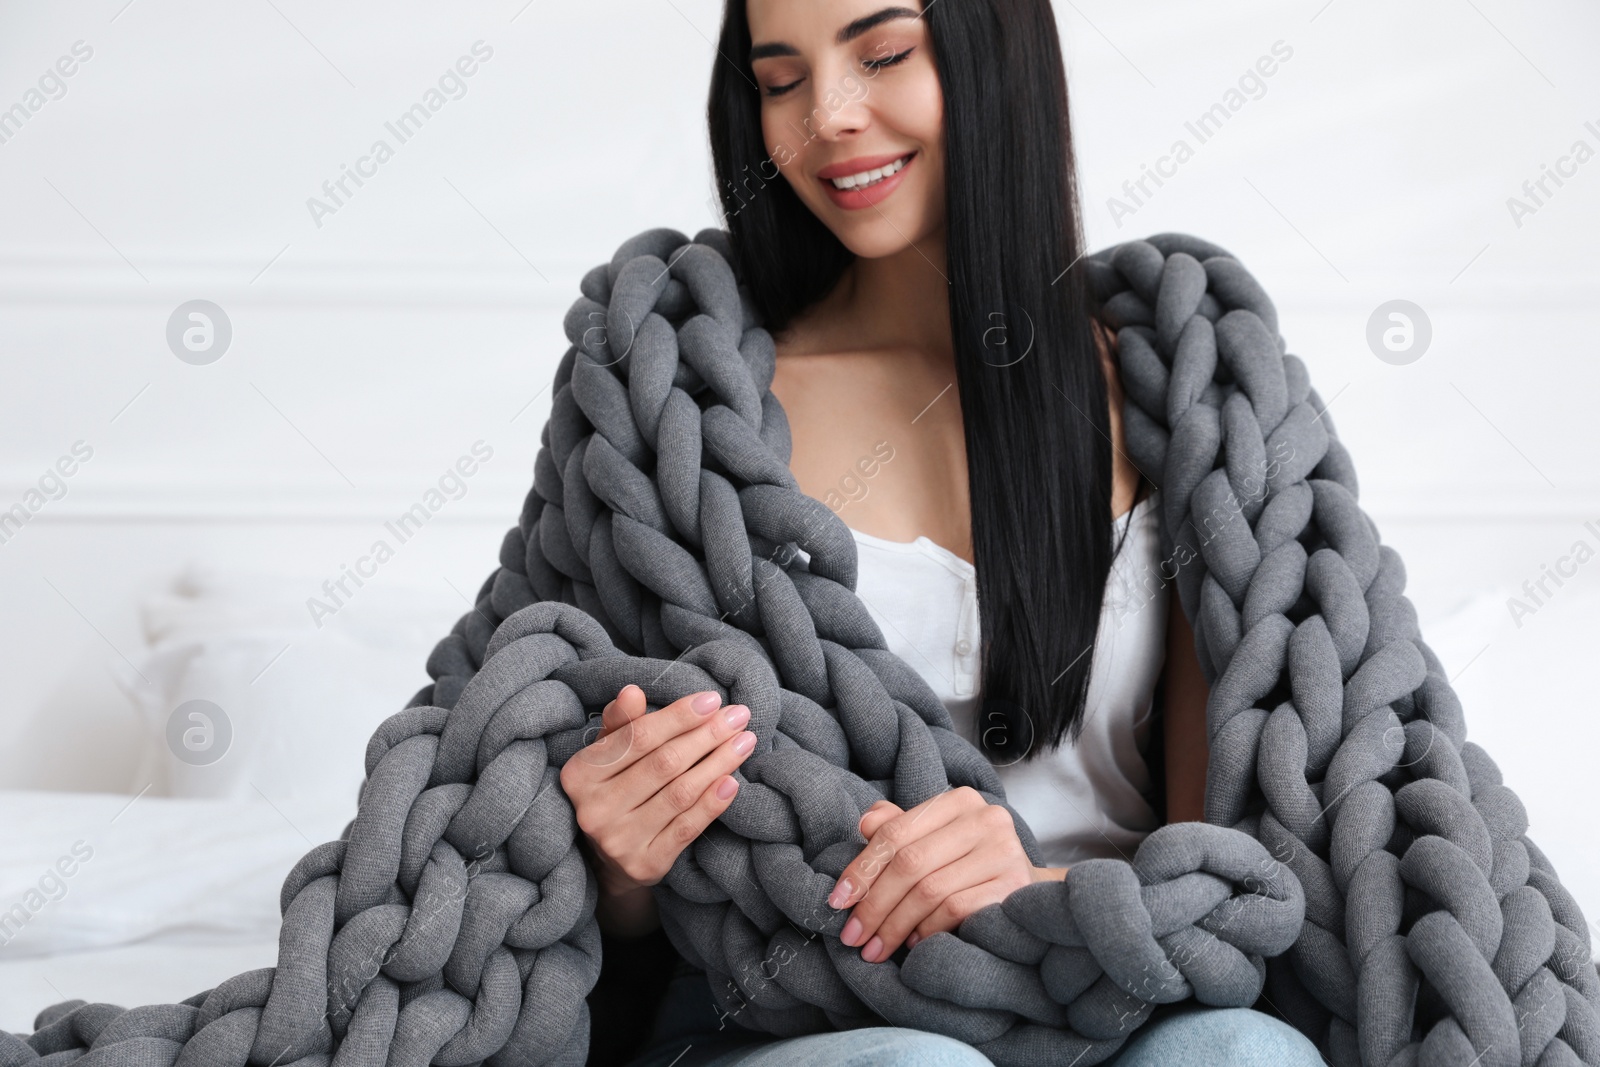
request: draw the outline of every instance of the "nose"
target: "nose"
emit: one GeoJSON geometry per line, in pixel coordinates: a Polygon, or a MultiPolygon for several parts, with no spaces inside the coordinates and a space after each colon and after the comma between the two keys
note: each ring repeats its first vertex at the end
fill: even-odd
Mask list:
{"type": "Polygon", "coordinates": [[[847,102],[844,106],[828,114],[820,129],[821,136],[832,139],[843,139],[864,132],[870,124],[870,111],[862,102],[847,102]]]}
{"type": "Polygon", "coordinates": [[[816,131],[817,136],[829,141],[837,141],[851,137],[864,131],[870,126],[872,115],[868,101],[870,93],[860,78],[847,67],[841,65],[825,70],[819,69],[812,83],[812,109],[806,120],[816,131]]]}

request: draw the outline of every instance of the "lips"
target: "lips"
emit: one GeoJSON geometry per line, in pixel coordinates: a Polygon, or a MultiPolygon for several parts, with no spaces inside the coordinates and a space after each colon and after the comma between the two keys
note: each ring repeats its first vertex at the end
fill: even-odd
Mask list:
{"type": "Polygon", "coordinates": [[[831,184],[831,180],[850,176],[883,167],[915,153],[913,151],[857,157],[832,164],[819,170],[816,177],[831,184]]]}
{"type": "Polygon", "coordinates": [[[872,208],[893,195],[905,178],[918,164],[920,152],[915,151],[896,156],[886,155],[860,157],[831,165],[819,172],[818,181],[829,200],[839,209],[854,212],[872,208]],[[829,176],[845,177],[887,166],[901,159],[906,161],[893,173],[871,184],[844,189],[835,186],[829,176]]]}

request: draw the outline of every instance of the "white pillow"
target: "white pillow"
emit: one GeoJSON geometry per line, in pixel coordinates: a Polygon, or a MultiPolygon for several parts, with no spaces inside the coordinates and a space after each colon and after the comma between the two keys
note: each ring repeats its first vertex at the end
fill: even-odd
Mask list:
{"type": "Polygon", "coordinates": [[[172,592],[151,597],[139,607],[148,645],[139,670],[149,685],[124,664],[118,671],[119,682],[145,722],[151,743],[142,757],[136,791],[148,783],[152,795],[241,799],[314,805],[353,818],[367,743],[379,723],[402,709],[415,692],[430,681],[425,669],[426,656],[469,607],[449,590],[395,584],[367,585],[318,630],[305,605],[322,581],[302,574],[192,569],[180,577],[172,592]]]}

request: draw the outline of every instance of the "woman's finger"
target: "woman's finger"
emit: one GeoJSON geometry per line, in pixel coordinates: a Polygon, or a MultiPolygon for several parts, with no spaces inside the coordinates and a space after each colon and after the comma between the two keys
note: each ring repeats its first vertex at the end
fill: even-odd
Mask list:
{"type": "Polygon", "coordinates": [[[703,715],[693,712],[698,727],[668,738],[610,781],[610,786],[628,798],[630,808],[644,808],[660,791],[671,788],[676,779],[688,772],[720,744],[743,730],[750,717],[750,710],[743,704],[729,704],[703,715]]]}
{"type": "MultiPolygon", "coordinates": [[[[586,774],[601,782],[616,778],[640,761],[648,759],[667,740],[701,726],[715,709],[721,706],[721,695],[715,691],[698,692],[671,702],[653,713],[645,714],[643,692],[628,693],[627,686],[616,702],[618,708],[637,713],[614,729],[607,730],[605,736],[579,750],[567,763],[579,763],[586,774]]],[[[642,802],[655,792],[653,788],[635,797],[628,810],[642,802]]]]}
{"type": "Polygon", "coordinates": [[[601,717],[603,733],[617,730],[643,715],[647,704],[644,698],[643,690],[637,685],[630,683],[619,692],[618,696],[606,705],[601,717]]]}
{"type": "MultiPolygon", "coordinates": [[[[673,740],[668,745],[688,745],[683,761],[688,768],[658,789],[634,811],[634,816],[653,834],[668,826],[681,814],[693,808],[713,785],[724,786],[731,781],[737,790],[737,781],[729,777],[754,749],[757,739],[755,733],[743,728],[748,720],[731,722],[718,712],[702,729],[673,740]]],[[[618,780],[619,787],[645,765],[640,765],[618,780]]]]}
{"type": "Polygon", "coordinates": [[[703,790],[695,804],[678,815],[655,835],[648,848],[658,867],[667,870],[682,851],[705,830],[707,826],[724,812],[738,794],[738,781],[731,776],[719,774],[710,786],[703,790]]]}
{"type": "Polygon", "coordinates": [[[871,805],[863,815],[858,823],[858,831],[866,838],[870,840],[874,833],[892,816],[905,813],[903,809],[889,800],[880,800],[871,805]]]}
{"type": "MultiPolygon", "coordinates": [[[[900,848],[948,823],[963,812],[975,810],[988,805],[976,790],[963,786],[936,795],[906,811],[886,807],[874,818],[881,821],[874,825],[866,847],[843,871],[828,901],[833,908],[847,907],[860,899],[891,862],[900,848]]],[[[872,811],[870,807],[862,820],[865,824],[872,811]]]]}
{"type": "MultiPolygon", "coordinates": [[[[882,934],[882,943],[894,947],[948,895],[994,877],[998,873],[992,860],[988,869],[976,872],[970,862],[958,866],[980,851],[988,830],[982,819],[957,818],[901,847],[853,908],[850,919],[840,933],[842,942],[852,947],[870,945],[874,937],[882,934]],[[901,928],[884,929],[887,920],[898,913],[901,928]]],[[[863,958],[873,963],[888,956],[864,953],[863,958]]]]}
{"type": "MultiPolygon", "coordinates": [[[[934,933],[944,931],[955,932],[965,918],[991,904],[1001,902],[1019,886],[1001,878],[996,878],[967,888],[948,896],[941,905],[915,923],[903,942],[911,948],[920,940],[934,933]]],[[[899,916],[892,916],[884,928],[898,928],[899,916]]],[[[896,947],[890,945],[883,958],[893,954],[896,947]]],[[[878,936],[883,937],[883,927],[878,936]]]]}

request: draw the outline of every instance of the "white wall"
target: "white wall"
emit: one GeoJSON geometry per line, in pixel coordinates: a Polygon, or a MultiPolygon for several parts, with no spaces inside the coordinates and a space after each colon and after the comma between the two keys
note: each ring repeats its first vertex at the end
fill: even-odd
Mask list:
{"type": "MultiPolygon", "coordinates": [[[[292,596],[309,596],[480,438],[495,456],[375,581],[415,594],[442,636],[490,569],[527,488],[578,277],[639,229],[667,224],[689,234],[713,221],[703,108],[720,6],[709,1],[343,5],[111,0],[0,8],[0,108],[10,107],[80,40],[94,53],[0,150],[0,506],[8,506],[79,439],[94,448],[67,491],[0,550],[0,639],[7,681],[0,786],[137,791],[135,751],[150,740],[113,678],[142,648],[138,604],[190,563],[271,567],[307,576],[292,596]],[[480,39],[493,56],[338,212],[315,223],[305,201],[351,163],[480,39]],[[219,303],[234,325],[230,351],[207,367],[181,363],[165,344],[167,317],[192,298],[219,303]]],[[[1581,1],[1384,4],[1375,0],[1207,3],[1078,1],[1056,5],[1066,47],[1089,236],[1094,247],[1165,230],[1186,230],[1227,246],[1262,279],[1358,465],[1366,507],[1406,560],[1425,629],[1477,595],[1535,577],[1600,518],[1600,476],[1594,465],[1600,160],[1590,160],[1519,226],[1506,201],[1581,140],[1600,150],[1600,76],[1591,60],[1600,12],[1581,1]],[[1372,309],[1395,297],[1420,303],[1433,323],[1432,349],[1405,367],[1379,361],[1364,341],[1372,309]],[[1185,129],[1280,40],[1293,53],[1204,145],[1185,129]],[[1120,226],[1107,201],[1185,137],[1195,153],[1120,226]]],[[[1585,662],[1536,660],[1597,620],[1547,611],[1447,664],[1456,673],[1535,656],[1517,705],[1471,701],[1471,672],[1460,679],[1474,738],[1523,738],[1511,777],[1557,862],[1588,863],[1580,826],[1553,846],[1540,825],[1592,799],[1592,750],[1567,742],[1594,714],[1585,662]]],[[[421,683],[429,639],[416,642],[413,672],[392,682],[396,710],[421,683]]],[[[309,622],[272,670],[289,671],[320,634],[309,622]]],[[[1593,565],[1562,590],[1571,603],[1600,589],[1593,565]]],[[[1506,621],[1492,597],[1483,620],[1506,621]]]]}

